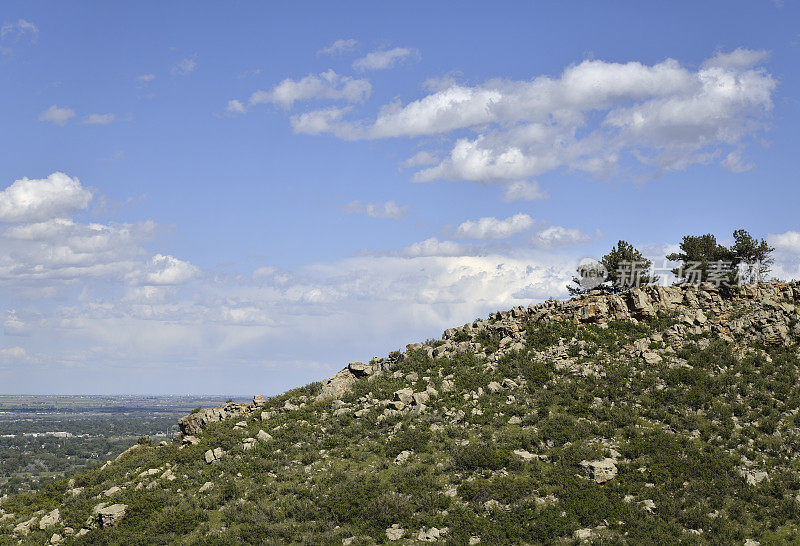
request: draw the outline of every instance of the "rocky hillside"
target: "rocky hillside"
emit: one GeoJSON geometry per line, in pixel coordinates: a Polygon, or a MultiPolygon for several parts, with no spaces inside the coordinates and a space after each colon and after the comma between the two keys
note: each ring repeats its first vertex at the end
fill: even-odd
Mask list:
{"type": "Polygon", "coordinates": [[[114,461],[33,494],[15,496],[0,505],[0,544],[350,544],[447,542],[452,544],[553,543],[674,544],[780,544],[800,542],[800,393],[799,389],[800,283],[772,282],[720,291],[709,285],[636,289],[620,295],[590,294],[576,299],[515,308],[444,332],[441,340],[415,344],[369,363],[352,363],[331,378],[272,398],[196,411],[181,420],[182,438],[170,443],[137,445],[114,461]]]}

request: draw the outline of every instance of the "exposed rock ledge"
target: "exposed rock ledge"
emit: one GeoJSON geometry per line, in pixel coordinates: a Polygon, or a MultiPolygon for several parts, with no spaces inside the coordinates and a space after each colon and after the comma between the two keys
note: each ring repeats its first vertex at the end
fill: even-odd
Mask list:
{"type": "MultiPolygon", "coordinates": [[[[395,352],[386,358],[375,357],[368,363],[354,362],[324,381],[318,399],[339,399],[360,379],[368,379],[391,369],[405,358],[408,351],[424,350],[432,359],[464,351],[486,356],[487,347],[482,342],[487,336],[499,340],[499,348],[491,355],[495,360],[505,352],[524,348],[526,327],[532,322],[569,322],[601,325],[620,320],[638,321],[673,315],[678,320],[669,333],[677,338],[710,330],[724,338],[739,336],[765,344],[788,345],[800,337],[800,280],[787,283],[772,281],[753,285],[735,286],[722,290],[708,283],[666,287],[658,286],[635,288],[619,294],[594,292],[564,301],[549,300],[543,303],[490,314],[488,318],[445,330],[441,341],[433,345],[417,343],[407,345],[406,352],[395,352]]],[[[264,396],[255,396],[253,404],[228,403],[193,413],[182,418],[178,423],[184,435],[197,434],[211,423],[247,415],[264,403],[264,396]]],[[[645,360],[659,356],[644,354],[645,360]]]]}

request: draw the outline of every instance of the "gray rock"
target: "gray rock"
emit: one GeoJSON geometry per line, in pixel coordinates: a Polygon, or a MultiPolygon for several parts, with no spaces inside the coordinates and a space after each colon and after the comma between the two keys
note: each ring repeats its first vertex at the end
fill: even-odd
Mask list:
{"type": "Polygon", "coordinates": [[[361,362],[353,362],[348,365],[348,370],[357,378],[366,377],[373,374],[373,370],[372,366],[365,364],[361,362]]]}
{"type": "Polygon", "coordinates": [[[408,461],[408,460],[414,453],[413,451],[405,450],[400,452],[397,456],[394,461],[397,464],[402,464],[408,461]]]}
{"type": "Polygon", "coordinates": [[[221,459],[224,455],[224,451],[219,447],[207,450],[204,454],[205,463],[210,464],[221,459]]]}
{"type": "Polygon", "coordinates": [[[39,529],[44,530],[49,528],[53,526],[60,521],[60,513],[58,508],[54,509],[54,510],[42,517],[39,523],[39,529]]]}
{"type": "Polygon", "coordinates": [[[394,524],[385,530],[388,541],[395,541],[399,540],[403,538],[405,534],[405,530],[401,528],[399,524],[394,524]]]}
{"type": "Polygon", "coordinates": [[[590,461],[581,461],[580,465],[584,470],[587,479],[592,480],[599,484],[605,483],[616,477],[618,471],[615,459],[609,458],[590,461]]]}
{"type": "Polygon", "coordinates": [[[38,517],[34,516],[28,520],[20,523],[15,526],[12,532],[15,537],[27,536],[36,523],[38,517]]]}
{"type": "Polygon", "coordinates": [[[407,404],[411,403],[413,395],[413,390],[410,388],[405,388],[394,392],[393,396],[393,400],[402,402],[403,404],[407,404]]]}
{"type": "Polygon", "coordinates": [[[417,535],[417,539],[424,542],[433,542],[438,541],[441,537],[442,533],[439,529],[435,527],[429,528],[421,528],[417,535]]]}
{"type": "Polygon", "coordinates": [[[102,503],[94,507],[92,514],[87,521],[86,526],[90,529],[99,528],[104,529],[116,526],[121,520],[125,516],[128,506],[124,504],[119,504],[107,505],[107,503],[102,503]]]}

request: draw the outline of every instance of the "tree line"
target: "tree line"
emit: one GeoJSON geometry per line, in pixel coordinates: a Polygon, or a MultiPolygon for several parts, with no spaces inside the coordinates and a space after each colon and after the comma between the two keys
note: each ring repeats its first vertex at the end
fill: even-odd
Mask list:
{"type": "MultiPolygon", "coordinates": [[[[763,238],[759,240],[743,229],[733,231],[733,244],[727,247],[719,243],[713,234],[684,236],[679,246],[680,251],[667,255],[665,259],[680,263],[670,271],[676,276],[675,284],[707,282],[720,285],[761,282],[767,277],[774,262],[772,254],[775,250],[763,238]]],[[[611,250],[598,261],[582,262],[578,267],[576,273],[567,289],[571,295],[584,294],[594,289],[609,293],[617,293],[628,288],[656,283],[661,279],[653,273],[652,262],[630,243],[620,240],[611,250]]]]}

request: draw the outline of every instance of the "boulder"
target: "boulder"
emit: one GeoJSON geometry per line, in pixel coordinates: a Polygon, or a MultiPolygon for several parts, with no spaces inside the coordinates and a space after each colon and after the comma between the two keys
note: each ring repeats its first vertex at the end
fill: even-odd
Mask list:
{"type": "Polygon", "coordinates": [[[266,399],[264,395],[255,395],[253,399],[253,406],[256,407],[260,407],[265,405],[266,403],[266,399]]]}
{"type": "Polygon", "coordinates": [[[408,404],[412,402],[413,390],[409,387],[408,387],[394,392],[393,396],[393,400],[402,402],[404,404],[408,404]]]}
{"type": "Polygon", "coordinates": [[[120,487],[116,486],[112,486],[112,487],[104,491],[103,494],[104,496],[109,497],[115,494],[120,492],[122,490],[120,487]]]}
{"type": "Polygon", "coordinates": [[[580,466],[584,469],[586,478],[600,484],[607,482],[616,477],[618,471],[615,459],[611,458],[604,458],[604,459],[589,461],[581,461],[580,466]]]}
{"type": "Polygon", "coordinates": [[[124,504],[119,504],[107,505],[107,503],[102,503],[94,507],[93,511],[86,524],[87,528],[92,529],[96,528],[105,529],[116,526],[121,520],[125,516],[128,506],[124,504]]]}
{"type": "Polygon", "coordinates": [[[266,442],[272,440],[272,436],[264,431],[265,430],[259,430],[259,431],[256,436],[256,437],[259,441],[266,442]]]}
{"type": "Polygon", "coordinates": [[[347,392],[348,392],[355,382],[357,378],[347,367],[336,374],[327,379],[322,382],[322,387],[317,399],[320,400],[328,398],[339,399],[347,392]]]}
{"type": "Polygon", "coordinates": [[[405,530],[401,528],[399,524],[394,524],[385,530],[388,541],[395,541],[399,540],[403,538],[405,534],[405,530]]]}
{"type": "Polygon", "coordinates": [[[402,464],[406,462],[412,456],[414,452],[409,450],[405,450],[400,452],[397,456],[394,461],[397,464],[402,464]]]}
{"type": "Polygon", "coordinates": [[[433,542],[438,541],[441,537],[442,533],[439,529],[435,527],[425,528],[420,529],[417,535],[417,539],[424,542],[433,542]]]}
{"type": "Polygon", "coordinates": [[[202,409],[185,416],[179,420],[179,424],[181,431],[184,435],[193,435],[200,432],[211,423],[218,422],[248,414],[252,411],[253,406],[246,404],[241,404],[234,402],[228,402],[214,408],[202,409]]]}
{"type": "Polygon", "coordinates": [[[353,362],[348,365],[348,370],[357,378],[370,376],[373,372],[373,368],[370,365],[359,362],[353,362]]]}
{"type": "Polygon", "coordinates": [[[220,446],[216,448],[207,450],[204,454],[204,459],[207,464],[211,464],[216,461],[221,459],[225,453],[220,446]]]}
{"type": "Polygon", "coordinates": [[[14,527],[13,532],[14,537],[18,537],[27,536],[36,523],[37,518],[35,516],[25,521],[18,524],[14,527]]]}
{"type": "Polygon", "coordinates": [[[45,530],[53,526],[60,521],[60,513],[58,508],[54,509],[54,510],[42,517],[39,523],[39,529],[45,530]]]}

